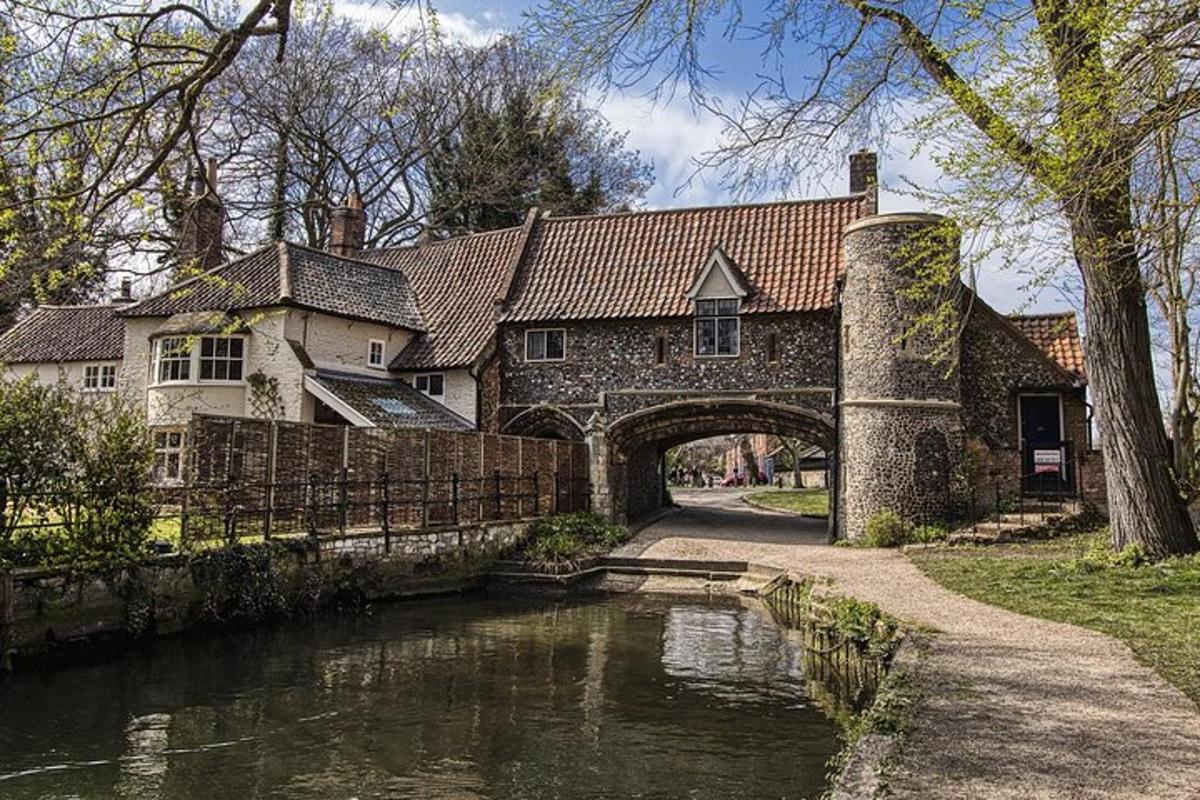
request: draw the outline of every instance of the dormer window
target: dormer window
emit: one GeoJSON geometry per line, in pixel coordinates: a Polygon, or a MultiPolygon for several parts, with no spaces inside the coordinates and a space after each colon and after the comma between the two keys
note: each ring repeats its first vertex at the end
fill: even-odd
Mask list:
{"type": "Polygon", "coordinates": [[[742,300],[750,296],[748,283],[729,257],[717,246],[712,251],[697,275],[688,293],[695,314],[694,353],[696,357],[737,357],[740,353],[740,325],[739,316],[742,300]]]}
{"type": "Polygon", "coordinates": [[[699,299],[695,301],[695,354],[700,357],[717,356],[735,357],[740,353],[740,325],[739,314],[740,300],[734,299],[699,299]]]}

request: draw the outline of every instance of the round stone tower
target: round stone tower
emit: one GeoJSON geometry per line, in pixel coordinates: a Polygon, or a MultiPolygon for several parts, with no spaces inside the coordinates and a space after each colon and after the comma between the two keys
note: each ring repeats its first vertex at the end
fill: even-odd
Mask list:
{"type": "Polygon", "coordinates": [[[957,334],[959,319],[959,232],[947,218],[929,214],[887,214],[866,217],[847,226],[843,237],[847,271],[841,300],[838,537],[853,539],[861,536],[868,518],[887,509],[913,522],[944,517],[951,511],[953,488],[962,450],[961,396],[957,334]],[[914,322],[939,309],[938,333],[920,325],[913,334],[914,322]]]}

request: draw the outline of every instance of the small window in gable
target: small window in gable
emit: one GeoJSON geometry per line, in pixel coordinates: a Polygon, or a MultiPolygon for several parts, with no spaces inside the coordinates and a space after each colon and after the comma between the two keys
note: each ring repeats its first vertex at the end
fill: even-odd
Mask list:
{"type": "Polygon", "coordinates": [[[735,299],[699,299],[695,301],[695,355],[700,356],[737,356],[740,351],[740,321],[738,316],[740,301],[735,299]]]}
{"type": "Polygon", "coordinates": [[[370,340],[368,344],[368,358],[367,362],[369,367],[380,368],[384,368],[385,352],[385,342],[381,340],[370,340]]]}
{"type": "Polygon", "coordinates": [[[423,394],[432,398],[439,399],[444,397],[445,393],[445,379],[443,374],[427,374],[415,376],[414,383],[415,388],[423,394]]]}
{"type": "Polygon", "coordinates": [[[544,330],[532,330],[526,331],[525,344],[525,360],[530,362],[543,361],[561,361],[565,359],[565,349],[566,333],[565,329],[548,329],[544,330]]]}

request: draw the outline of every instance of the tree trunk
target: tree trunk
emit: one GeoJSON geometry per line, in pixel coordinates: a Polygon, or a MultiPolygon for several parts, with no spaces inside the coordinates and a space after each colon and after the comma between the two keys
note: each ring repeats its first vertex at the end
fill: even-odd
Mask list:
{"type": "Polygon", "coordinates": [[[1146,297],[1133,240],[1127,192],[1118,190],[1099,194],[1083,193],[1069,209],[1075,252],[1086,288],[1086,361],[1101,434],[1113,546],[1118,550],[1137,543],[1155,558],[1200,550],[1183,496],[1173,477],[1172,463],[1153,375],[1146,297]]]}

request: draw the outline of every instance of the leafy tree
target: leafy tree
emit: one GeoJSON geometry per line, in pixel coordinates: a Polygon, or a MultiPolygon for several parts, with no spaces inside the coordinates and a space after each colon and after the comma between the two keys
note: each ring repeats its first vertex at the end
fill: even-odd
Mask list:
{"type": "Polygon", "coordinates": [[[31,375],[17,381],[6,375],[0,377],[0,552],[0,562],[35,564],[58,560],[135,555],[143,549],[154,515],[153,498],[148,488],[153,451],[149,432],[140,413],[121,397],[99,398],[81,394],[68,384],[41,385],[31,375]]]}
{"type": "Polygon", "coordinates": [[[1118,549],[1135,542],[1157,557],[1200,548],[1173,470],[1154,382],[1146,294],[1134,215],[1136,163],[1160,132],[1200,112],[1200,66],[1196,46],[1200,5],[1176,0],[939,0],[789,2],[770,4],[759,15],[735,0],[677,3],[660,0],[547,0],[532,21],[537,39],[577,72],[625,83],[662,69],[674,78],[686,80],[695,98],[726,120],[728,137],[703,163],[725,171],[736,186],[789,180],[839,143],[902,130],[919,142],[939,142],[934,160],[953,181],[952,203],[962,224],[1011,236],[1041,223],[1064,231],[1084,293],[1089,375],[1104,449],[1113,545],[1118,549]],[[714,28],[727,31],[731,41],[758,36],[767,51],[761,84],[732,109],[705,92],[711,71],[703,57],[704,34],[714,28]]]}
{"type": "Polygon", "coordinates": [[[76,299],[101,283],[114,248],[127,252],[144,244],[154,185],[181,151],[196,150],[199,120],[217,80],[250,41],[270,41],[282,56],[290,18],[292,0],[259,0],[216,12],[209,2],[148,3],[104,0],[9,0],[0,6],[0,327],[8,323],[19,306],[35,301],[76,299]]]}
{"type": "Polygon", "coordinates": [[[624,136],[614,133],[601,116],[586,104],[578,85],[560,79],[545,62],[513,39],[482,49],[463,49],[446,55],[445,62],[463,65],[452,71],[467,76],[447,98],[447,112],[459,122],[444,127],[441,135],[430,136],[426,165],[430,194],[429,227],[438,233],[453,234],[517,226],[532,207],[554,214],[587,214],[622,209],[643,196],[649,184],[650,168],[624,146],[624,136]]]}

